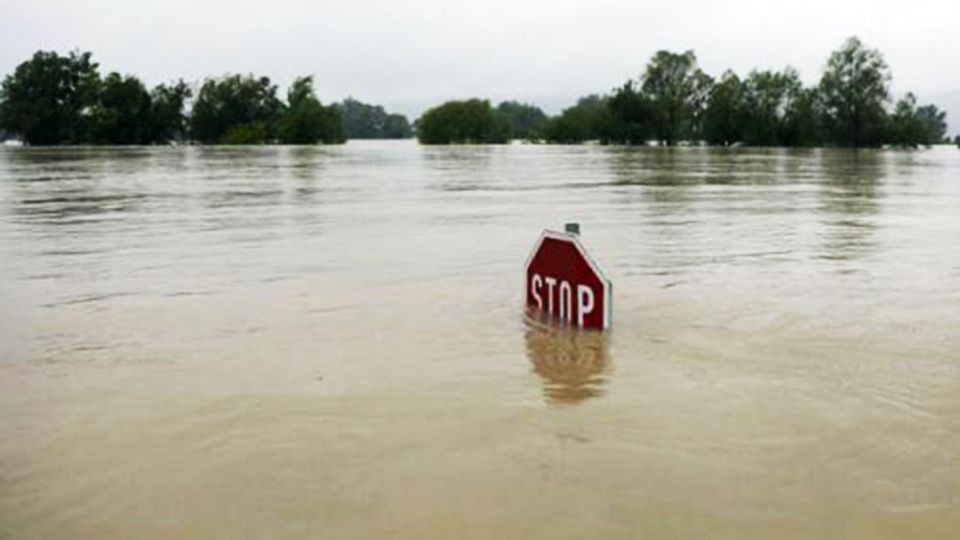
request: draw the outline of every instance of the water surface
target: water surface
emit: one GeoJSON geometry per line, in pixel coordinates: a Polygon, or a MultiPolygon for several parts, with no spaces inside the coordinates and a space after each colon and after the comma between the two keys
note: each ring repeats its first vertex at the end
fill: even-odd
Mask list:
{"type": "Polygon", "coordinates": [[[353,142],[341,147],[0,149],[0,538],[944,538],[960,531],[960,152],[948,147],[917,151],[608,148],[591,146],[421,147],[411,142],[353,142]],[[584,241],[615,282],[613,331],[605,335],[560,330],[522,314],[522,264],[541,229],[579,221],[584,241]]]}

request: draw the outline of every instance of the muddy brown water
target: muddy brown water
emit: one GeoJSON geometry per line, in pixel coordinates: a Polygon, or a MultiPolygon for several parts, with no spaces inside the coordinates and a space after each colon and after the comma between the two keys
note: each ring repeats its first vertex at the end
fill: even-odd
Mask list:
{"type": "Polygon", "coordinates": [[[538,146],[432,148],[409,142],[354,142],[336,148],[0,148],[0,538],[949,538],[960,532],[960,151],[947,147],[916,151],[638,149],[538,146]],[[579,221],[584,242],[615,283],[613,330],[603,335],[558,329],[522,313],[522,265],[541,228],[579,221]]]}

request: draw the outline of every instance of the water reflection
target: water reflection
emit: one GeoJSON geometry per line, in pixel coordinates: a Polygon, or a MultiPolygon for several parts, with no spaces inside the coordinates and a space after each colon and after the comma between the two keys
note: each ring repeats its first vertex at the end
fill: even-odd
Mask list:
{"type": "Polygon", "coordinates": [[[878,187],[885,174],[887,164],[883,153],[871,150],[835,150],[823,155],[821,173],[824,179],[821,185],[822,212],[825,217],[823,221],[827,228],[824,238],[822,258],[833,260],[852,260],[863,256],[876,249],[874,235],[877,228],[874,217],[880,211],[878,187]]]}
{"type": "Polygon", "coordinates": [[[608,338],[604,333],[559,326],[534,313],[528,313],[525,319],[526,330],[525,335],[527,355],[533,369],[543,380],[543,390],[545,401],[549,404],[576,404],[588,399],[603,395],[609,369],[608,338]]]}

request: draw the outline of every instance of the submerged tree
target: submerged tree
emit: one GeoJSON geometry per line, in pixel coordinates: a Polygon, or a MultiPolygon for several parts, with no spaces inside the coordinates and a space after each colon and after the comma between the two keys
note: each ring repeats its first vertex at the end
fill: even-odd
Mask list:
{"type": "Polygon", "coordinates": [[[0,87],[0,127],[21,137],[26,143],[35,145],[76,144],[87,140],[89,128],[89,112],[96,102],[99,80],[97,65],[91,59],[91,53],[72,52],[66,56],[61,56],[54,52],[37,51],[31,59],[19,64],[13,74],[7,76],[0,87]]]}
{"type": "Polygon", "coordinates": [[[348,97],[342,102],[332,106],[338,113],[342,119],[347,139],[398,139],[411,137],[413,133],[406,116],[398,114],[390,114],[381,106],[370,105],[348,97]]]}
{"type": "Polygon", "coordinates": [[[663,145],[673,145],[678,141],[695,133],[711,87],[711,79],[699,69],[694,51],[690,50],[680,54],[662,50],[657,52],[648,64],[642,78],[642,90],[649,98],[652,106],[654,135],[663,145]]]}
{"type": "Polygon", "coordinates": [[[509,119],[511,127],[511,137],[515,139],[532,140],[540,138],[540,131],[547,118],[546,114],[538,107],[534,105],[515,101],[504,101],[497,106],[497,110],[509,119]]]}
{"type": "Polygon", "coordinates": [[[943,141],[946,131],[945,113],[939,110],[936,106],[930,105],[918,107],[916,99],[912,93],[908,93],[905,97],[898,101],[889,119],[887,135],[887,141],[892,144],[900,146],[911,147],[936,144],[943,141]]]}
{"type": "Polygon", "coordinates": [[[752,71],[743,83],[743,122],[742,139],[745,144],[761,146],[774,146],[783,144],[786,114],[802,88],[798,73],[790,67],[782,72],[772,71],[752,71]]]}
{"type": "Polygon", "coordinates": [[[707,107],[704,114],[704,120],[702,130],[702,137],[709,144],[728,146],[743,140],[744,115],[743,84],[734,72],[727,70],[712,87],[707,107]]]}
{"type": "Polygon", "coordinates": [[[560,115],[550,119],[543,127],[543,137],[547,142],[565,144],[573,144],[596,140],[606,143],[610,131],[611,119],[608,96],[590,95],[581,98],[575,106],[565,109],[560,115]]]}
{"type": "Polygon", "coordinates": [[[606,123],[603,142],[637,145],[645,144],[653,133],[654,117],[653,107],[650,100],[640,91],[633,81],[628,81],[621,87],[617,88],[607,102],[607,108],[609,112],[609,119],[606,123]]]}
{"type": "Polygon", "coordinates": [[[426,144],[477,143],[491,143],[500,144],[510,142],[510,128],[509,119],[491,106],[488,100],[470,99],[461,101],[450,101],[426,111],[420,118],[417,124],[417,135],[420,142],[426,144]]]}
{"type": "Polygon", "coordinates": [[[151,122],[152,106],[151,97],[146,88],[140,80],[132,76],[126,76],[112,72],[105,77],[100,86],[98,97],[92,111],[90,134],[90,142],[102,144],[136,145],[152,143],[151,122]]]}
{"type": "Polygon", "coordinates": [[[186,117],[184,113],[187,100],[192,96],[192,92],[188,85],[181,79],[170,85],[162,84],[157,86],[151,91],[152,109],[150,129],[151,141],[157,143],[167,143],[171,141],[181,141],[186,139],[187,132],[186,117]]]}
{"type": "Polygon", "coordinates": [[[326,144],[343,143],[346,139],[339,114],[331,108],[324,107],[316,97],[313,88],[312,77],[302,77],[295,80],[288,91],[288,101],[278,126],[278,140],[284,144],[315,144],[321,141],[326,144]]]}
{"type": "Polygon", "coordinates": [[[277,126],[284,106],[276,96],[277,87],[266,77],[232,75],[219,79],[208,79],[201,87],[193,107],[190,123],[190,129],[192,137],[202,143],[257,144],[266,142],[275,138],[277,126]]]}
{"type": "Polygon", "coordinates": [[[824,140],[821,102],[817,88],[801,88],[788,104],[782,122],[781,143],[786,146],[812,146],[822,144],[824,140]]]}
{"type": "Polygon", "coordinates": [[[826,127],[831,142],[844,146],[875,146],[882,143],[886,112],[884,107],[889,98],[888,85],[891,77],[887,65],[879,51],[868,48],[856,37],[850,37],[840,49],[832,53],[820,82],[819,91],[823,104],[826,127]]]}

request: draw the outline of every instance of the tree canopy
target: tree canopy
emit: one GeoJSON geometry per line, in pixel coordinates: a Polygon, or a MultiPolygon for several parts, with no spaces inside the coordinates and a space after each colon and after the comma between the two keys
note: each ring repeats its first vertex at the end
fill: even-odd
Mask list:
{"type": "MultiPolygon", "coordinates": [[[[728,70],[714,80],[699,67],[694,51],[658,51],[645,64],[640,75],[605,94],[589,94],[551,118],[533,104],[505,100],[493,108],[488,100],[472,99],[446,102],[425,112],[415,125],[417,138],[424,144],[467,143],[504,143],[513,138],[567,144],[595,141],[605,144],[692,144],[771,146],[837,146],[864,147],[887,145],[913,147],[946,141],[946,113],[932,104],[921,104],[911,92],[896,101],[890,90],[891,73],[881,53],[852,36],[830,55],[816,85],[804,87],[795,68],[752,70],[745,77],[728,70]]],[[[344,142],[347,138],[408,138],[415,131],[405,117],[351,98],[326,107],[315,94],[312,77],[300,77],[290,85],[284,102],[277,96],[277,86],[264,76],[231,74],[204,80],[196,93],[184,80],[149,88],[134,75],[111,72],[101,77],[91,53],[75,51],[65,55],[40,50],[5,76],[0,84],[0,137],[17,137],[31,145],[78,144],[162,144],[181,140],[203,144],[307,144],[344,142]]]]}
{"type": "Polygon", "coordinates": [[[833,145],[854,147],[888,145],[911,146],[936,144],[944,140],[946,128],[945,113],[933,105],[918,105],[912,93],[889,109],[889,71],[880,52],[865,46],[856,38],[850,38],[831,55],[818,86],[804,88],[797,70],[789,67],[782,70],[753,70],[743,79],[728,69],[715,81],[700,70],[693,51],[678,52],[658,51],[649,62],[642,76],[614,89],[609,96],[589,96],[547,122],[541,132],[542,139],[555,143],[576,143],[588,140],[617,144],[646,144],[652,140],[664,145],[672,145],[683,140],[714,145],[791,146],[833,145]],[[588,104],[604,103],[601,110],[593,109],[588,104]]]}
{"type": "Polygon", "coordinates": [[[642,89],[652,105],[652,126],[654,135],[662,144],[672,145],[682,138],[689,138],[696,130],[703,106],[709,94],[711,79],[698,67],[696,57],[692,49],[679,54],[662,50],[657,52],[648,64],[641,79],[642,89]]]}
{"type": "Polygon", "coordinates": [[[532,140],[537,139],[543,126],[547,119],[547,115],[538,107],[532,104],[517,102],[519,101],[503,101],[497,107],[497,111],[506,116],[510,123],[511,138],[515,139],[532,140]]]}
{"type": "Polygon", "coordinates": [[[885,105],[889,98],[889,83],[891,76],[886,63],[878,50],[867,48],[857,37],[851,37],[836,51],[831,54],[819,85],[819,90],[823,106],[824,117],[831,142],[844,146],[874,146],[883,142],[885,118],[885,105]]]}
{"type": "Polygon", "coordinates": [[[18,65],[13,74],[7,76],[0,87],[0,117],[4,129],[20,135],[27,143],[37,145],[66,144],[77,144],[87,140],[90,126],[90,109],[96,104],[99,79],[96,63],[91,60],[91,53],[72,52],[66,56],[61,56],[54,52],[37,51],[32,58],[18,65]]]}
{"type": "Polygon", "coordinates": [[[558,116],[550,119],[544,126],[542,130],[544,139],[549,142],[563,144],[574,144],[594,140],[601,140],[606,141],[611,119],[608,97],[597,95],[590,95],[581,98],[574,106],[566,109],[558,116]]]}
{"type": "Polygon", "coordinates": [[[347,139],[402,139],[412,137],[413,131],[406,117],[400,114],[388,114],[383,107],[364,103],[352,98],[346,98],[343,102],[332,105],[333,109],[341,116],[347,139]]]}
{"type": "Polygon", "coordinates": [[[281,116],[278,126],[278,140],[284,144],[314,144],[321,142],[328,144],[344,142],[346,138],[340,116],[336,111],[331,108],[323,106],[314,94],[312,77],[302,77],[295,80],[288,91],[287,106],[281,116]]]}
{"type": "Polygon", "coordinates": [[[458,101],[449,101],[428,110],[421,116],[416,125],[417,137],[422,144],[480,143],[504,144],[510,141],[510,122],[507,116],[493,108],[488,100],[469,99],[458,101]]]}

